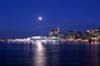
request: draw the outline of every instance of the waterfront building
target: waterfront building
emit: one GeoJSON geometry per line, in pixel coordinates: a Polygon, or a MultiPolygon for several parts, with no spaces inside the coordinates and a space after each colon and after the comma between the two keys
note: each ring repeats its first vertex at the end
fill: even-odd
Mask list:
{"type": "Polygon", "coordinates": [[[87,33],[89,37],[93,40],[100,40],[100,29],[98,28],[96,29],[87,30],[87,33]]]}
{"type": "Polygon", "coordinates": [[[62,38],[64,36],[61,32],[59,27],[57,28],[52,29],[49,33],[49,36],[52,37],[53,36],[62,38]]]}
{"type": "Polygon", "coordinates": [[[77,31],[78,32],[74,31],[70,31],[67,35],[67,38],[71,38],[76,39],[82,38],[82,36],[83,36],[81,32],[77,31]]]}

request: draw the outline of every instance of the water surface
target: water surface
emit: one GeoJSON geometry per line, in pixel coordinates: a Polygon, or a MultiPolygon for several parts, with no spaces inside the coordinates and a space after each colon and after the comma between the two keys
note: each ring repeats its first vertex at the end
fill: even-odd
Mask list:
{"type": "Polygon", "coordinates": [[[39,44],[41,43],[37,44],[25,44],[9,43],[10,44],[4,43],[0,43],[0,66],[99,66],[100,51],[99,47],[100,47],[99,45],[94,45],[78,44],[71,44],[73,43],[69,44],[68,43],[62,44],[39,44]]]}

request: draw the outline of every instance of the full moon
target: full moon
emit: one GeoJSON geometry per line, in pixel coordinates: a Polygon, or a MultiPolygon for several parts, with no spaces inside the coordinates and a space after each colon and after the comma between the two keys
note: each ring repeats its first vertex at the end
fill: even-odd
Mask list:
{"type": "Polygon", "coordinates": [[[41,21],[42,19],[41,15],[40,17],[39,15],[38,20],[41,21]]]}

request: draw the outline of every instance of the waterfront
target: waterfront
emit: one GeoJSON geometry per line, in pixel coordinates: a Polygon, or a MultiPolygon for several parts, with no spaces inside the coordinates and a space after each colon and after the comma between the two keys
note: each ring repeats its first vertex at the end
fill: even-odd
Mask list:
{"type": "Polygon", "coordinates": [[[69,43],[65,44],[40,44],[42,43],[36,44],[25,44],[9,43],[10,44],[4,43],[0,43],[0,66],[99,66],[100,52],[99,54],[100,48],[99,50],[100,45],[94,45],[78,44],[72,44],[74,43],[68,44],[69,43]]]}
{"type": "Polygon", "coordinates": [[[33,35],[35,36],[30,36],[22,38],[23,37],[17,38],[4,38],[2,39],[1,37],[0,42],[9,42],[7,43],[12,42],[17,43],[15,42],[20,43],[36,43],[40,42],[41,43],[46,43],[44,44],[49,43],[56,43],[56,42],[60,43],[58,42],[62,43],[66,42],[66,43],[70,42],[77,43],[82,42],[80,43],[93,44],[99,44],[100,42],[100,28],[90,29],[89,31],[89,29],[84,33],[83,33],[79,31],[72,31],[65,33],[65,34],[61,32],[60,28],[58,27],[59,28],[55,28],[50,31],[47,37],[45,34],[45,36],[39,35],[41,36],[37,36],[33,35]]]}

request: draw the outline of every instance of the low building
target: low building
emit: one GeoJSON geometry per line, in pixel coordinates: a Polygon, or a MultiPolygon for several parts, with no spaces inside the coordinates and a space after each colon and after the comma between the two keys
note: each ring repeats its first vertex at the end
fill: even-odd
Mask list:
{"type": "Polygon", "coordinates": [[[98,28],[96,29],[92,29],[87,31],[88,35],[88,37],[89,35],[91,39],[94,40],[100,40],[100,29],[98,28]]]}

